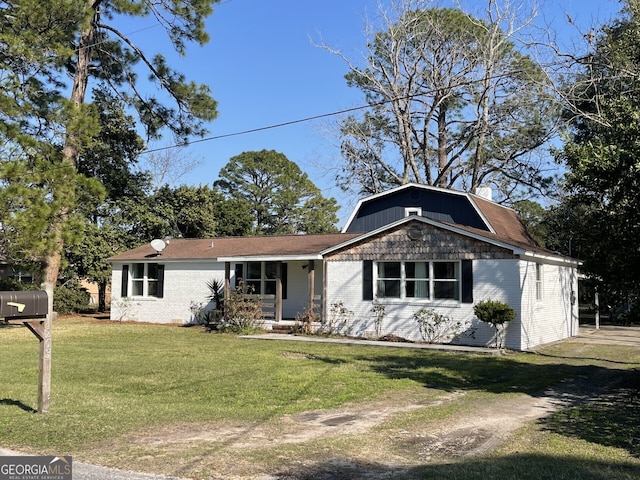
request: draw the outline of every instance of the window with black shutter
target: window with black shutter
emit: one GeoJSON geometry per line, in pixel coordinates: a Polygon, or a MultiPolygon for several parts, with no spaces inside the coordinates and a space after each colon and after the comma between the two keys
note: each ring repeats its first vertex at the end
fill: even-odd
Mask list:
{"type": "Polygon", "coordinates": [[[455,261],[387,261],[375,262],[367,260],[363,262],[363,300],[383,299],[404,300],[414,302],[446,301],[450,300],[465,303],[473,303],[473,272],[471,260],[455,261]]]}

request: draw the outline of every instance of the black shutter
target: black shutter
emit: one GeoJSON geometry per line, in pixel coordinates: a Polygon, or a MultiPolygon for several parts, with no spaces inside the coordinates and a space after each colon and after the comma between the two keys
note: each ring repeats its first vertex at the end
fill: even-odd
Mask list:
{"type": "Polygon", "coordinates": [[[164,276],[165,266],[160,264],[158,264],[157,269],[157,297],[159,298],[163,298],[164,288],[164,276]]]}
{"type": "Polygon", "coordinates": [[[472,260],[462,260],[461,265],[461,299],[462,303],[473,303],[473,264],[472,260]]]}
{"type": "Polygon", "coordinates": [[[235,286],[236,288],[242,286],[243,286],[244,282],[243,265],[245,264],[240,263],[239,264],[235,264],[235,286]]]}
{"type": "Polygon", "coordinates": [[[365,260],[363,263],[363,300],[373,300],[373,261],[369,260],[365,260]]]}
{"type": "Polygon", "coordinates": [[[129,269],[129,265],[123,265],[122,269],[121,288],[120,296],[123,297],[127,297],[128,295],[128,291],[129,269]]]}
{"type": "Polygon", "coordinates": [[[282,293],[282,297],[283,299],[287,299],[287,282],[288,274],[287,263],[282,263],[281,266],[281,279],[282,293]]]}

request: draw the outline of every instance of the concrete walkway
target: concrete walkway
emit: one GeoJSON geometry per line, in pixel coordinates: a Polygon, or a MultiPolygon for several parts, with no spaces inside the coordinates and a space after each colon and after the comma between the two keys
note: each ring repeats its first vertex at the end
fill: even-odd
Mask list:
{"type": "MultiPolygon", "coordinates": [[[[335,343],[353,345],[362,345],[393,348],[403,348],[460,353],[468,353],[492,355],[498,355],[502,352],[494,348],[479,347],[455,345],[384,341],[343,338],[331,338],[319,336],[311,336],[274,333],[265,333],[263,334],[247,335],[239,337],[246,339],[291,341],[304,342],[335,343]]],[[[592,344],[613,345],[640,346],[640,326],[623,327],[619,326],[602,326],[597,330],[594,325],[581,325],[577,336],[560,341],[565,342],[569,341],[592,344]]],[[[543,344],[537,348],[544,348],[543,344]]]]}
{"type": "Polygon", "coordinates": [[[332,338],[320,336],[310,336],[289,334],[269,333],[264,334],[246,335],[239,337],[244,339],[263,340],[295,341],[300,342],[323,343],[332,343],[361,346],[371,346],[393,348],[400,348],[422,350],[428,350],[445,352],[464,353],[482,354],[487,355],[497,355],[501,354],[501,350],[493,348],[478,347],[457,345],[417,343],[407,342],[379,341],[361,339],[339,338],[332,338]]]}

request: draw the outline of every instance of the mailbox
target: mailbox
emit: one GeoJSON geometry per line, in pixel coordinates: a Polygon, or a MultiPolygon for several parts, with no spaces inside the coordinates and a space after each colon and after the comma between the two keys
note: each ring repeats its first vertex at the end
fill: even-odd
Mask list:
{"type": "Polygon", "coordinates": [[[45,290],[39,291],[0,291],[0,317],[8,320],[13,319],[43,318],[47,316],[48,312],[48,296],[45,290]]]}

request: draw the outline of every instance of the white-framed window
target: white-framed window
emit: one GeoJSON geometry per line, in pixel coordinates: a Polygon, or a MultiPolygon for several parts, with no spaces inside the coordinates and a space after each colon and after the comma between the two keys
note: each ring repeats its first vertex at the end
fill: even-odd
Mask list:
{"type": "Polygon", "coordinates": [[[375,295],[379,298],[429,300],[461,300],[461,275],[460,262],[454,261],[393,261],[389,262],[376,262],[376,288],[375,295]]]}
{"type": "Polygon", "coordinates": [[[536,275],[535,282],[535,286],[536,300],[539,301],[543,300],[543,291],[544,287],[543,280],[543,268],[542,264],[536,263],[536,267],[535,271],[536,275]]]}
{"type": "Polygon", "coordinates": [[[124,297],[129,296],[162,298],[164,289],[164,265],[156,263],[135,263],[123,266],[121,295],[124,297]]]}

